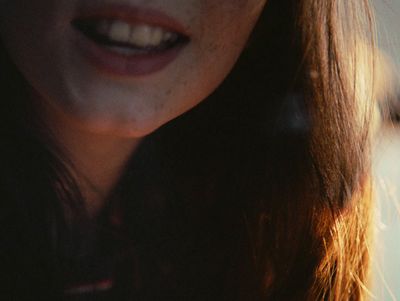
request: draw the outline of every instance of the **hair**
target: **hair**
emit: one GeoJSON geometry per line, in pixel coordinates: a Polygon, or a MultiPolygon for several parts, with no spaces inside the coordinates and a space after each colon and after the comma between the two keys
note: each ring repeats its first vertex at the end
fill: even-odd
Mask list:
{"type": "MultiPolygon", "coordinates": [[[[373,44],[372,16],[367,0],[269,0],[249,42],[235,68],[221,86],[199,106],[169,123],[147,137],[129,164],[113,195],[120,200],[125,222],[122,233],[128,242],[129,264],[121,264],[120,287],[136,286],[130,294],[144,300],[364,300],[367,293],[371,214],[369,144],[373,104],[373,82],[358,70],[373,67],[373,55],[357,56],[359,47],[373,44]]],[[[48,133],[38,122],[29,99],[29,87],[1,45],[0,64],[0,86],[2,98],[2,150],[0,188],[2,192],[0,216],[1,261],[2,271],[8,277],[0,293],[23,300],[22,293],[29,291],[29,300],[52,298],[61,301],[63,254],[70,252],[74,224],[85,224],[85,216],[79,190],[68,172],[67,160],[61,156],[48,133]]]]}

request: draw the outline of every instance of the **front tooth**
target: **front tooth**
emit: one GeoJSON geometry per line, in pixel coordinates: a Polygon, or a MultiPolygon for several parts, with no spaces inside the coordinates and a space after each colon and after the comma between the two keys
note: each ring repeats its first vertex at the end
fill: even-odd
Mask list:
{"type": "Polygon", "coordinates": [[[141,25],[133,28],[132,29],[130,36],[130,42],[135,45],[140,47],[144,47],[149,45],[152,39],[152,30],[149,26],[141,25]]]}
{"type": "Polygon", "coordinates": [[[163,37],[164,31],[160,28],[154,28],[152,31],[151,40],[150,42],[151,46],[155,46],[159,45],[163,41],[163,37]]]}
{"type": "Polygon", "coordinates": [[[130,25],[124,22],[119,21],[115,21],[110,25],[109,32],[109,36],[112,40],[120,42],[129,42],[130,38],[130,29],[131,29],[130,25]]]}

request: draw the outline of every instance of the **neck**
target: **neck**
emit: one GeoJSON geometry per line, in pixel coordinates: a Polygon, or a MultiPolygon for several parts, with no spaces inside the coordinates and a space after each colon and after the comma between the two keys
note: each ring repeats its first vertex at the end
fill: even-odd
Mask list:
{"type": "Polygon", "coordinates": [[[94,215],[103,207],[108,197],[120,178],[129,159],[140,142],[136,139],[132,139],[109,136],[98,134],[89,133],[71,128],[66,128],[58,135],[69,159],[73,165],[73,173],[85,200],[89,214],[94,215]]]}
{"type": "Polygon", "coordinates": [[[94,216],[103,208],[110,194],[116,185],[121,176],[128,161],[140,142],[140,138],[123,137],[113,134],[108,134],[90,131],[68,118],[61,112],[53,108],[48,108],[43,111],[46,112],[45,121],[47,127],[52,131],[57,143],[72,166],[71,165],[70,171],[76,182],[84,198],[89,215],[94,216]]]}

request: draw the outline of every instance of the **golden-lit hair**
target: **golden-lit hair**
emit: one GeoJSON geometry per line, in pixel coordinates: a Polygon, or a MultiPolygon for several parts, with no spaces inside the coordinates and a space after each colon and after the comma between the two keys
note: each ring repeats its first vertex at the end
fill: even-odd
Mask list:
{"type": "MultiPolygon", "coordinates": [[[[182,280],[173,287],[186,293],[208,293],[208,297],[195,300],[275,300],[282,301],[305,300],[359,301],[367,299],[371,232],[370,140],[375,109],[375,61],[373,17],[367,0],[269,0],[252,39],[232,73],[216,92],[197,108],[173,121],[145,139],[138,153],[141,157],[128,166],[118,190],[126,220],[127,241],[139,234],[139,257],[132,261],[144,267],[134,275],[146,274],[141,283],[145,293],[154,293],[156,285],[182,280]],[[224,293],[220,297],[196,288],[211,287],[224,293]],[[177,275],[168,276],[155,265],[167,262],[168,271],[177,275]]],[[[17,257],[5,271],[16,276],[14,294],[34,281],[47,286],[42,289],[36,286],[39,298],[53,294],[51,300],[57,300],[60,276],[57,257],[69,230],[60,201],[81,207],[76,187],[56,147],[42,137],[47,133],[31,126],[35,123],[28,101],[28,85],[11,62],[4,48],[0,47],[0,88],[3,95],[14,95],[13,101],[4,101],[1,108],[4,149],[9,153],[2,162],[2,182],[6,188],[5,207],[17,207],[6,221],[22,231],[9,232],[10,254],[17,257]],[[17,243],[21,235],[28,247],[23,250],[17,243]],[[34,262],[29,261],[32,254],[41,258],[34,262]],[[47,250],[41,254],[32,250],[47,250]]]]}

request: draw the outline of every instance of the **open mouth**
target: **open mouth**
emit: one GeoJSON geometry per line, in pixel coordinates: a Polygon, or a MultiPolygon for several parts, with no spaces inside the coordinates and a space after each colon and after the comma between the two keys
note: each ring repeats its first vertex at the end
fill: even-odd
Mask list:
{"type": "Polygon", "coordinates": [[[101,7],[83,8],[77,17],[71,21],[71,26],[78,34],[74,35],[77,48],[82,58],[102,74],[120,77],[133,77],[149,75],[161,71],[177,59],[191,41],[192,33],[179,21],[160,11],[132,6],[109,5],[101,7]]]}
{"type": "Polygon", "coordinates": [[[166,29],[162,27],[142,23],[132,24],[118,19],[100,18],[88,18],[86,19],[77,19],[72,22],[73,27],[95,43],[110,50],[123,55],[135,55],[159,53],[182,45],[188,43],[189,38],[183,34],[166,29]]]}

